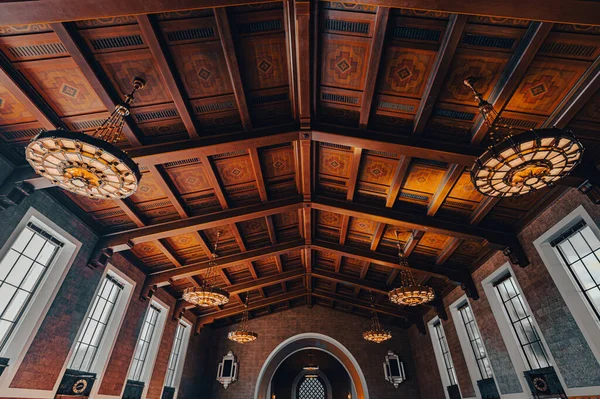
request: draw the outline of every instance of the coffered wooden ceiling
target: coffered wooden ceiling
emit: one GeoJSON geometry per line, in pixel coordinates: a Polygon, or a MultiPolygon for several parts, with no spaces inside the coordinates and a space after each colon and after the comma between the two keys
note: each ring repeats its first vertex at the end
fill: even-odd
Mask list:
{"type": "MultiPolygon", "coordinates": [[[[220,308],[200,310],[180,300],[176,317],[187,308],[199,317],[199,325],[239,320],[245,295],[249,295],[253,317],[301,305],[323,305],[369,317],[371,295],[384,322],[407,326],[426,308],[402,308],[390,305],[385,292],[399,284],[396,231],[420,282],[433,286],[440,297],[461,283],[470,296],[477,297],[469,274],[495,250],[508,249],[516,262],[527,263],[514,236],[520,228],[567,188],[563,185],[522,198],[497,200],[482,197],[470,183],[468,168],[488,141],[471,94],[462,82],[468,76],[501,112],[504,120],[520,130],[550,126],[569,127],[586,143],[586,160],[598,159],[600,145],[600,27],[569,22],[589,23],[592,2],[579,2],[561,15],[545,9],[538,19],[565,20],[553,23],[516,19],[501,5],[493,16],[467,15],[461,2],[442,1],[433,11],[396,8],[393,2],[367,4],[248,1],[246,5],[212,4],[215,8],[171,10],[163,2],[108,2],[101,11],[92,6],[57,11],[44,2],[0,4],[0,93],[0,137],[4,154],[22,160],[22,147],[41,129],[64,128],[91,132],[130,88],[133,77],[142,76],[149,84],[136,97],[121,144],[140,165],[143,173],[139,192],[124,201],[92,200],[49,189],[102,235],[99,248],[121,251],[148,273],[144,295],[162,286],[178,298],[186,287],[199,284],[207,268],[209,255],[219,230],[222,234],[215,282],[232,293],[231,303],[220,308]]],[[[576,186],[583,181],[576,176],[562,182],[576,186]]],[[[36,188],[44,187],[40,180],[31,179],[36,188]]],[[[538,15],[527,6],[524,15],[538,15]]]]}

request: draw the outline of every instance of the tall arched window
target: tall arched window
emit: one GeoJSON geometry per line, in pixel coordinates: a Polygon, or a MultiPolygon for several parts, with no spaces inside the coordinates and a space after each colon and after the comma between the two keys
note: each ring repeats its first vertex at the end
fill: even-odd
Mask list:
{"type": "Polygon", "coordinates": [[[298,399],[326,399],[326,393],[324,384],[316,377],[304,377],[298,389],[298,399]]]}

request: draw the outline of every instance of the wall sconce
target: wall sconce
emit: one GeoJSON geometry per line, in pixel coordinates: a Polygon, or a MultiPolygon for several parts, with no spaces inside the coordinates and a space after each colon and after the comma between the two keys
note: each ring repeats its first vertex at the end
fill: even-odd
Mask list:
{"type": "Polygon", "coordinates": [[[389,350],[387,355],[385,357],[385,361],[383,364],[384,372],[386,381],[387,381],[393,384],[396,389],[406,378],[403,363],[400,361],[398,356],[393,351],[389,350]]]}
{"type": "Polygon", "coordinates": [[[217,381],[223,385],[225,389],[231,384],[237,380],[239,364],[236,359],[232,351],[229,351],[222,359],[218,366],[217,381]]]}

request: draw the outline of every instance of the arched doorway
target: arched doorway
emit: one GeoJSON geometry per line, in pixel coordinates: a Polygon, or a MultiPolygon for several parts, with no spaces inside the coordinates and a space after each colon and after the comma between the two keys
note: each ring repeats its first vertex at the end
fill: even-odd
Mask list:
{"type": "Polygon", "coordinates": [[[263,365],[259,374],[255,390],[255,399],[271,399],[271,385],[273,377],[279,366],[290,356],[299,351],[309,349],[323,351],[334,357],[344,368],[350,378],[352,391],[351,395],[353,399],[369,399],[368,391],[364,375],[353,355],[338,341],[326,335],[315,333],[304,333],[289,338],[277,346],[271,353],[263,365]]]}

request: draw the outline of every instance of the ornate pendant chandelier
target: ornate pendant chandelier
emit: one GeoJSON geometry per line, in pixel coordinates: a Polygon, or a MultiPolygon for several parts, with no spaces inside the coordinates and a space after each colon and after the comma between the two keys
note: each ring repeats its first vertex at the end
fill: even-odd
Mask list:
{"type": "Polygon", "coordinates": [[[202,307],[210,307],[223,305],[229,302],[229,293],[221,288],[215,286],[211,281],[215,277],[214,268],[217,265],[215,259],[218,257],[217,252],[219,240],[221,233],[219,230],[217,233],[217,239],[213,247],[213,251],[211,255],[211,260],[209,263],[209,267],[206,273],[201,286],[197,287],[185,288],[182,298],[192,304],[202,307]]]}
{"type": "Polygon", "coordinates": [[[476,161],[470,171],[472,183],[481,194],[493,197],[503,197],[520,196],[551,185],[561,178],[569,174],[580,162],[583,152],[583,146],[574,136],[571,132],[556,128],[536,129],[514,136],[511,126],[502,125],[509,132],[504,138],[499,137],[498,114],[491,104],[482,98],[481,94],[474,87],[474,80],[470,78],[463,82],[473,91],[480,113],[489,129],[492,144],[476,161]]]}
{"type": "Polygon", "coordinates": [[[377,313],[374,307],[373,299],[371,297],[372,318],[372,322],[371,326],[369,330],[363,332],[363,338],[368,341],[379,343],[383,342],[392,338],[391,331],[383,329],[380,324],[377,313]]]}
{"type": "MultiPolygon", "coordinates": [[[[400,305],[409,306],[417,306],[431,301],[436,297],[433,288],[425,285],[418,284],[414,278],[410,270],[409,265],[399,240],[398,241],[397,245],[400,263],[399,261],[400,266],[406,268],[400,272],[401,279],[401,283],[400,287],[393,289],[388,294],[390,302],[400,305]]],[[[396,237],[398,238],[400,232],[396,230],[396,237]]]]}
{"type": "Polygon", "coordinates": [[[308,355],[308,365],[304,366],[303,369],[303,370],[308,371],[315,371],[319,370],[319,366],[313,364],[313,355],[314,354],[310,353],[308,355]]]}
{"type": "Polygon", "coordinates": [[[258,333],[248,330],[248,307],[249,297],[247,292],[246,295],[246,300],[244,305],[245,309],[243,313],[242,320],[237,330],[228,332],[228,339],[235,342],[242,344],[254,341],[258,338],[258,333]]]}
{"type": "Polygon", "coordinates": [[[76,132],[59,129],[39,133],[29,144],[26,149],[26,159],[38,174],[46,178],[56,185],[75,194],[96,198],[112,199],[125,198],[136,192],[141,176],[138,165],[123,151],[115,145],[122,137],[122,130],[124,123],[124,118],[130,114],[129,106],[134,99],[135,92],[145,86],[144,80],[135,77],[133,84],[134,88],[95,132],[89,135],[82,132],[76,132]]]}

